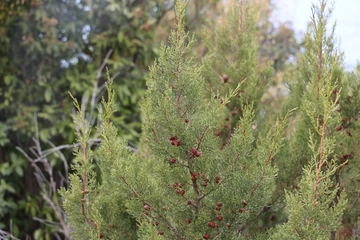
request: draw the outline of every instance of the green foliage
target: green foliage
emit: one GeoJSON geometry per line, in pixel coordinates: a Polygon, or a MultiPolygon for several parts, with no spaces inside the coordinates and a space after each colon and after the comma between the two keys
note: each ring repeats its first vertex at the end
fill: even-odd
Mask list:
{"type": "MultiPolygon", "coordinates": [[[[148,71],[147,66],[153,61],[157,48],[153,40],[156,26],[169,7],[161,0],[141,1],[75,1],[40,0],[24,1],[5,1],[0,2],[0,160],[1,178],[3,182],[0,197],[1,228],[8,231],[12,228],[20,228],[19,239],[40,227],[18,202],[28,197],[38,195],[40,187],[26,158],[17,151],[14,146],[22,148],[29,157],[35,159],[39,157],[29,149],[34,145],[32,138],[38,133],[42,148],[47,149],[57,146],[65,146],[74,142],[75,138],[70,117],[72,105],[67,93],[70,89],[76,99],[83,105],[90,128],[95,129],[96,125],[97,107],[104,90],[105,75],[104,68],[108,66],[117,96],[115,100],[121,111],[112,116],[112,120],[118,127],[117,131],[128,140],[138,143],[140,128],[140,108],[136,103],[140,100],[145,88],[144,77],[148,71]],[[10,221],[19,225],[10,227],[10,221]],[[16,154],[16,161],[12,158],[16,154]]],[[[48,159],[54,168],[55,179],[61,179],[57,172],[65,172],[58,154],[49,154],[48,159]]],[[[39,218],[46,217],[39,209],[33,208],[39,218]]],[[[65,159],[71,159],[71,151],[64,150],[65,159]]],[[[97,138],[96,131],[92,131],[91,138],[97,138]]]]}
{"type": "Polygon", "coordinates": [[[134,239],[135,230],[135,223],[126,211],[123,201],[120,202],[121,196],[119,191],[114,191],[114,179],[111,171],[117,158],[127,158],[129,154],[126,149],[122,149],[125,144],[117,138],[116,129],[109,120],[114,111],[114,93],[110,85],[107,86],[109,102],[102,101],[104,109],[99,116],[102,121],[99,131],[103,138],[103,143],[97,152],[100,157],[97,164],[101,170],[101,178],[99,183],[96,182],[95,173],[93,170],[93,155],[89,145],[87,144],[90,134],[89,127],[82,113],[82,109],[74,97],[74,102],[78,112],[74,117],[74,121],[79,130],[77,136],[81,146],[76,153],[74,169],[78,174],[70,177],[71,184],[69,192],[63,189],[59,192],[65,197],[64,208],[67,212],[73,213],[68,215],[68,219],[73,225],[75,229],[73,237],[77,239],[98,239],[105,235],[109,239],[134,239]]]}
{"type": "MultiPolygon", "coordinates": [[[[342,132],[344,121],[341,110],[343,105],[340,99],[349,94],[347,85],[353,86],[356,82],[353,78],[350,82],[348,77],[343,72],[342,57],[334,46],[334,29],[328,34],[326,29],[331,10],[327,10],[325,1],[320,1],[318,6],[312,6],[313,13],[310,28],[305,38],[305,51],[300,60],[298,69],[294,74],[294,79],[290,84],[290,100],[286,107],[300,106],[296,122],[297,127],[292,138],[286,142],[293,151],[284,151],[284,155],[277,161],[282,167],[278,179],[280,186],[287,186],[286,197],[286,210],[289,215],[287,223],[278,228],[273,239],[285,238],[290,239],[328,239],[330,231],[334,237],[341,223],[347,214],[343,215],[346,204],[343,181],[347,182],[349,177],[344,174],[343,168],[349,158],[355,158],[351,154],[343,155],[344,147],[343,141],[349,141],[342,132]],[[290,193],[290,188],[299,190],[290,193]],[[343,96],[343,88],[346,92],[343,96]],[[304,171],[299,171],[302,167],[304,171]]],[[[354,109],[354,105],[349,104],[347,107],[354,109]]],[[[349,143],[350,149],[354,146],[349,143]]]]}
{"type": "MultiPolygon", "coordinates": [[[[39,160],[38,154],[44,153],[53,171],[55,182],[62,183],[62,175],[57,172],[67,175],[59,153],[49,154],[56,146],[63,149],[73,143],[75,136],[71,125],[70,116],[72,105],[67,93],[69,89],[81,103],[89,125],[92,130],[91,139],[98,137],[95,130],[98,102],[104,90],[105,75],[103,69],[108,65],[116,94],[115,100],[119,110],[111,118],[121,136],[132,142],[138,143],[140,128],[140,109],[138,103],[145,90],[144,76],[148,73],[147,67],[158,52],[154,34],[160,24],[167,34],[166,27],[172,26],[172,21],[163,17],[167,15],[172,16],[172,1],[153,0],[149,1],[77,1],[33,0],[29,1],[19,0],[5,0],[0,2],[0,161],[0,173],[2,181],[0,199],[0,228],[5,230],[20,229],[15,235],[22,238],[38,229],[37,236],[44,232],[32,217],[48,218],[49,214],[42,213],[39,206],[43,208],[48,204],[37,196],[40,190],[32,168],[26,159],[39,160]],[[46,150],[34,153],[34,144],[46,150]],[[33,143],[34,136],[39,136],[39,143],[33,143]],[[19,146],[23,151],[20,155],[15,146],[19,146]],[[26,200],[30,204],[22,204],[26,200]],[[12,219],[13,225],[9,226],[12,219]]],[[[218,10],[216,6],[223,2],[218,0],[191,0],[187,6],[188,14],[184,17],[187,21],[186,29],[198,33],[201,26],[209,19],[216,21],[218,10]]],[[[196,46],[196,52],[205,52],[199,40],[196,46]]],[[[66,148],[63,152],[65,160],[71,158],[70,152],[66,148]]],[[[58,220],[55,212],[51,220],[58,220]]],[[[36,165],[43,166],[39,161],[36,165]]]]}
{"type": "Polygon", "coordinates": [[[141,225],[139,227],[138,236],[140,240],[158,240],[165,239],[160,235],[159,235],[157,230],[155,226],[150,219],[147,221],[143,221],[141,225]]]}
{"type": "MultiPolygon", "coordinates": [[[[256,143],[253,125],[254,118],[253,103],[249,98],[241,103],[242,113],[227,144],[223,145],[216,131],[221,125],[220,121],[228,111],[226,105],[213,98],[204,98],[206,91],[201,69],[196,62],[192,49],[195,40],[185,33],[183,22],[185,5],[178,1],[175,8],[177,24],[175,30],[170,33],[170,46],[162,45],[159,58],[150,69],[150,74],[147,80],[148,90],[141,105],[144,112],[144,119],[142,141],[143,147],[134,155],[126,148],[124,142],[118,140],[117,133],[110,120],[110,116],[113,111],[113,94],[109,88],[109,102],[104,104],[104,113],[101,117],[102,123],[100,130],[102,138],[102,144],[98,152],[101,177],[98,184],[94,184],[85,166],[76,165],[77,173],[72,178],[71,191],[60,191],[65,198],[64,206],[69,215],[69,220],[75,229],[74,237],[80,239],[85,236],[89,238],[111,237],[115,234],[123,236],[121,229],[112,232],[100,227],[109,225],[117,212],[127,211],[140,225],[139,236],[146,239],[150,237],[156,227],[157,234],[167,239],[198,239],[217,236],[223,239],[242,238],[252,233],[252,223],[267,204],[275,187],[276,168],[270,162],[280,149],[284,129],[289,115],[275,124],[265,135],[259,134],[256,143]],[[149,219],[154,226],[149,226],[149,219]]],[[[80,106],[75,123],[80,123],[79,130],[83,123],[80,106]]],[[[245,61],[244,69],[254,68],[254,63],[245,61]]],[[[122,217],[121,222],[128,221],[129,217],[122,217]]],[[[242,78],[234,76],[240,82],[242,78]]],[[[87,158],[84,162],[90,162],[87,158]]]]}
{"type": "MultiPolygon", "coordinates": [[[[98,129],[103,141],[97,153],[100,176],[96,178],[91,168],[91,152],[86,143],[88,132],[81,108],[74,98],[79,114],[74,118],[80,132],[78,137],[82,146],[69,191],[64,189],[60,192],[65,198],[64,207],[75,230],[74,239],[88,238],[92,239],[137,236],[141,239],[241,239],[246,238],[271,239],[326,239],[339,228],[347,202],[343,187],[339,183],[340,170],[354,157],[354,152],[339,157],[338,138],[349,120],[341,119],[339,107],[341,92],[338,86],[356,77],[344,74],[341,65],[341,57],[334,48],[334,34],[326,35],[327,15],[325,1],[320,1],[320,7],[313,7],[313,21],[305,42],[306,50],[300,60],[298,71],[290,85],[290,99],[285,106],[285,117],[273,123],[271,127],[266,123],[258,132],[254,121],[261,113],[260,99],[266,90],[264,80],[272,75],[270,68],[258,74],[256,47],[253,37],[255,33],[253,14],[247,1],[233,6],[228,23],[218,28],[213,46],[208,32],[206,40],[210,50],[200,67],[193,52],[195,40],[185,32],[183,20],[187,4],[177,1],[175,7],[176,28],[169,36],[170,46],[162,44],[159,57],[151,68],[147,81],[148,88],[141,106],[144,112],[144,119],[141,146],[136,153],[132,153],[120,139],[111,119],[115,107],[113,89],[108,85],[108,102],[103,101],[103,113],[99,116],[103,125],[98,129]],[[281,215],[283,223],[275,226],[267,223],[268,213],[275,214],[269,218],[271,222],[281,215]],[[289,118],[295,129],[284,138],[289,118]],[[123,225],[119,230],[112,225],[115,219],[123,225]],[[218,131],[221,127],[227,131],[223,135],[218,131]],[[259,227],[270,231],[258,233],[259,227]],[[295,116],[290,118],[292,111],[295,116]]],[[[356,101],[358,97],[347,88],[348,101],[356,101]]],[[[344,107],[344,114],[350,114],[352,107],[344,107]]],[[[357,114],[348,117],[355,121],[357,114]]],[[[350,138],[352,132],[345,132],[350,138]]]]}
{"type": "Polygon", "coordinates": [[[274,233],[271,237],[271,239],[329,239],[329,233],[337,230],[341,223],[341,219],[347,202],[343,193],[338,199],[337,194],[338,188],[328,190],[331,185],[333,184],[328,176],[321,175],[321,182],[317,183],[318,179],[316,179],[314,173],[315,169],[310,167],[304,168],[304,175],[299,184],[299,190],[294,193],[287,193],[286,196],[287,210],[289,215],[287,223],[276,228],[274,233]],[[334,206],[334,199],[336,199],[336,206],[334,206]],[[316,186],[316,191],[313,190],[316,186]]]}
{"type": "Polygon", "coordinates": [[[0,26],[7,23],[7,21],[12,17],[21,14],[30,2],[29,1],[21,0],[12,1],[10,0],[5,0],[0,3],[0,26]]]}
{"type": "MultiPolygon", "coordinates": [[[[193,11],[194,18],[188,21],[197,21],[200,13],[193,10],[204,8],[204,1],[176,1],[174,20],[176,25],[169,38],[169,44],[162,44],[159,50],[152,42],[155,27],[169,6],[168,1],[94,1],[93,2],[32,1],[27,12],[16,13],[14,17],[6,17],[8,25],[0,30],[0,51],[4,56],[0,70],[0,99],[0,127],[4,132],[0,137],[0,156],[6,156],[7,162],[1,162],[0,171],[2,178],[0,183],[1,217],[5,217],[1,227],[11,228],[5,225],[7,219],[14,219],[14,234],[21,237],[30,228],[34,229],[34,239],[50,239],[52,229],[21,223],[19,210],[24,209],[32,218],[38,215],[43,204],[36,204],[37,197],[31,193],[18,202],[18,195],[28,184],[16,187],[15,183],[28,175],[25,161],[9,146],[17,144],[25,148],[30,146],[29,137],[37,134],[36,146],[53,139],[57,143],[77,141],[69,188],[60,190],[68,221],[73,228],[72,237],[77,239],[325,239],[344,236],[338,229],[341,223],[356,225],[359,210],[356,204],[358,200],[359,133],[359,73],[343,73],[342,58],[335,46],[334,28],[327,32],[327,24],[331,11],[327,12],[325,0],[321,0],[318,7],[313,6],[312,24],[305,38],[305,51],[285,80],[290,90],[282,111],[275,110],[263,100],[274,76],[274,69],[264,66],[264,58],[272,55],[275,71],[283,71],[286,59],[296,46],[284,49],[279,46],[258,45],[259,30],[269,26],[257,23],[254,10],[250,1],[234,1],[223,21],[214,28],[214,33],[203,31],[208,52],[199,65],[197,53],[202,45],[185,31],[193,28],[189,23],[185,26],[185,10],[193,11]],[[155,53],[160,53],[146,78],[147,89],[141,104],[144,119],[139,147],[134,153],[127,145],[127,140],[136,141],[140,127],[140,108],[134,105],[140,100],[145,88],[143,79],[155,53]],[[71,131],[69,116],[71,104],[66,92],[70,89],[77,112],[73,117],[77,132],[71,131]],[[98,104],[107,78],[108,83],[102,105],[98,104]],[[92,138],[101,138],[101,145],[95,149],[92,138]],[[107,76],[102,73],[105,66],[110,67],[107,76]],[[15,48],[10,42],[17,42],[15,48]]],[[[292,39],[285,27],[269,37],[277,39],[292,39]]],[[[49,208],[45,208],[43,215],[48,221],[64,221],[59,214],[54,217],[49,208]]],[[[49,163],[56,168],[60,160],[54,156],[49,156],[49,163]]]]}
{"type": "MultiPolygon", "coordinates": [[[[344,77],[339,82],[339,86],[335,92],[336,95],[339,95],[338,106],[337,110],[341,121],[336,128],[337,132],[336,141],[336,161],[343,166],[341,166],[334,176],[336,183],[340,185],[340,191],[346,190],[348,200],[348,204],[343,219],[344,225],[352,225],[357,222],[360,210],[356,205],[359,194],[359,182],[360,162],[359,149],[360,139],[356,136],[360,136],[359,122],[360,112],[359,108],[360,98],[360,84],[359,65],[354,73],[346,73],[344,77]],[[339,88],[342,91],[338,92],[339,88]]],[[[358,235],[359,234],[358,230],[356,230],[358,235]]]]}
{"type": "Polygon", "coordinates": [[[236,88],[239,82],[242,83],[236,97],[226,106],[228,110],[222,122],[223,124],[222,128],[217,131],[223,138],[225,143],[228,142],[240,117],[243,115],[241,108],[249,105],[253,107],[257,118],[261,108],[259,104],[263,95],[267,91],[267,87],[273,75],[273,69],[268,66],[264,69],[259,66],[258,61],[259,56],[256,38],[256,22],[254,10],[250,2],[245,2],[241,4],[236,4],[234,0],[226,18],[223,23],[217,25],[215,35],[212,40],[211,32],[207,31],[203,33],[205,43],[209,50],[208,54],[204,57],[202,75],[204,76],[210,97],[217,99],[222,103],[227,102],[224,98],[229,92],[236,88]]]}

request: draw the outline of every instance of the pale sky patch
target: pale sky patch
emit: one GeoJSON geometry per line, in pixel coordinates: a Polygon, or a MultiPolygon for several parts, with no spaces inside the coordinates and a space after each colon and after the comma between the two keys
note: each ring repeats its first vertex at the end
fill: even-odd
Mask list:
{"type": "MultiPolygon", "coordinates": [[[[345,52],[345,65],[347,70],[353,70],[360,59],[360,0],[337,0],[328,2],[330,6],[333,2],[335,7],[330,20],[332,25],[336,19],[336,27],[335,34],[340,45],[340,51],[345,52]]],[[[318,4],[318,0],[273,0],[277,7],[275,13],[275,17],[281,21],[288,21],[292,22],[292,26],[295,30],[298,38],[302,38],[307,28],[307,25],[310,20],[311,12],[311,4],[313,3],[318,4]]]]}

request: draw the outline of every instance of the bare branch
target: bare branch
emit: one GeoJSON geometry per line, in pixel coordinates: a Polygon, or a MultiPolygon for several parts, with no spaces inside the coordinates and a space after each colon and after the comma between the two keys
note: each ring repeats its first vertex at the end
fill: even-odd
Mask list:
{"type": "MultiPolygon", "coordinates": [[[[94,82],[94,86],[91,100],[90,111],[90,115],[88,116],[92,116],[95,108],[95,103],[97,102],[96,100],[96,96],[100,91],[98,93],[98,86],[101,75],[102,72],[105,67],[108,60],[110,56],[113,52],[113,49],[110,49],[107,53],[102,63],[98,69],[95,84],[94,82]]],[[[90,120],[89,122],[91,122],[90,120]]]]}
{"type": "Polygon", "coordinates": [[[15,237],[11,234],[7,232],[0,230],[0,240],[21,240],[15,237]]]}

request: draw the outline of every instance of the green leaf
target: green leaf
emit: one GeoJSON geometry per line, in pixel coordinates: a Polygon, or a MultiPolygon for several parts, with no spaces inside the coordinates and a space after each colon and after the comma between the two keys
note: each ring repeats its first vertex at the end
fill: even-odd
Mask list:
{"type": "Polygon", "coordinates": [[[34,238],[35,240],[39,240],[43,238],[41,238],[42,234],[42,230],[41,229],[37,229],[34,233],[34,238]]]}
{"type": "Polygon", "coordinates": [[[12,186],[8,185],[6,185],[6,189],[9,191],[7,192],[14,193],[16,192],[14,188],[12,186]]]}
{"type": "Polygon", "coordinates": [[[23,176],[23,168],[19,166],[18,165],[15,169],[16,173],[21,177],[23,176]]]}
{"type": "Polygon", "coordinates": [[[114,2],[110,4],[104,9],[107,11],[113,12],[118,11],[122,10],[121,9],[120,5],[117,3],[114,2]]]}
{"type": "Polygon", "coordinates": [[[0,165],[0,172],[3,176],[7,176],[7,175],[11,174],[12,171],[10,167],[8,162],[6,162],[0,165]]]}
{"type": "Polygon", "coordinates": [[[46,102],[49,103],[51,99],[52,92],[48,87],[45,91],[44,96],[46,102]]]}
{"type": "Polygon", "coordinates": [[[15,78],[11,75],[7,75],[4,77],[4,81],[6,85],[10,85],[10,84],[14,79],[15,78]]]}
{"type": "Polygon", "coordinates": [[[122,42],[124,38],[124,32],[123,31],[119,31],[117,35],[117,41],[118,39],[119,43],[123,43],[122,42]]]}

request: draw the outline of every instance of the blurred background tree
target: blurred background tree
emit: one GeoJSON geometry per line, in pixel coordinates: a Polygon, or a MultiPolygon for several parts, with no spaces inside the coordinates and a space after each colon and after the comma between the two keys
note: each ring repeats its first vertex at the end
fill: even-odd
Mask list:
{"type": "Polygon", "coordinates": [[[9,0],[5,0],[0,3],[0,23],[2,23],[2,24],[8,20],[8,19],[17,15],[22,11],[28,7],[30,2],[25,0],[17,0],[13,1],[9,0]]]}
{"type": "MultiPolygon", "coordinates": [[[[52,177],[56,188],[67,183],[67,166],[61,158],[70,163],[72,144],[75,140],[71,119],[72,101],[68,94],[68,90],[86,107],[87,117],[93,128],[98,125],[96,121],[98,103],[104,92],[105,66],[109,69],[115,91],[118,110],[113,120],[119,130],[120,135],[136,146],[141,129],[141,118],[138,102],[145,89],[144,77],[157,52],[161,40],[166,41],[169,31],[174,25],[173,0],[107,0],[27,0],[5,0],[0,2],[0,177],[0,229],[8,231],[12,230],[13,235],[23,239],[27,235],[37,239],[48,239],[59,231],[58,227],[49,227],[39,223],[39,219],[57,222],[59,217],[39,193],[45,190],[40,187],[34,166],[41,170],[47,169],[42,161],[45,155],[47,166],[54,169],[43,176],[47,178],[52,177]],[[41,151],[41,149],[54,149],[56,145],[60,151],[41,151]],[[20,147],[28,158],[15,147],[20,147]],[[39,160],[30,164],[28,159],[39,160]],[[41,145],[34,149],[35,142],[41,145]]],[[[260,61],[264,66],[270,61],[276,71],[276,76],[269,94],[262,99],[270,105],[274,105],[281,95],[282,77],[287,60],[294,57],[300,45],[295,41],[294,32],[289,24],[269,21],[274,8],[268,0],[257,0],[255,3],[260,5],[257,25],[260,61]]],[[[196,51],[201,58],[206,52],[206,48],[200,39],[202,27],[208,27],[221,20],[219,13],[227,9],[227,2],[216,0],[190,0],[186,17],[186,31],[195,32],[198,40],[196,51]]],[[[96,130],[92,132],[95,145],[97,142],[96,130]]],[[[56,192],[52,192],[51,199],[56,202],[56,192]]]]}

